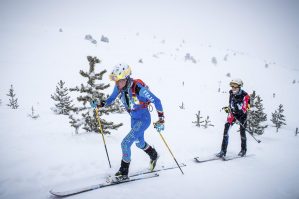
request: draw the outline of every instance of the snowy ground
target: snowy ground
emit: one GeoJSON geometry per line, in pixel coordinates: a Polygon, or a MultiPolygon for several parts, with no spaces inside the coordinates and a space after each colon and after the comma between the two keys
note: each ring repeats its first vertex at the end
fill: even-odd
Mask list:
{"type": "MultiPolygon", "coordinates": [[[[299,198],[299,152],[298,148],[299,136],[294,136],[295,128],[299,127],[298,110],[299,76],[298,61],[298,41],[294,35],[298,35],[298,23],[294,18],[297,5],[282,6],[277,3],[269,4],[256,2],[251,5],[229,4],[198,3],[191,1],[187,4],[175,3],[169,8],[170,2],[161,5],[152,19],[151,9],[157,8],[153,4],[143,5],[131,3],[127,5],[98,4],[92,1],[84,3],[77,2],[69,6],[71,2],[65,1],[41,4],[33,1],[18,4],[14,1],[4,2],[1,10],[3,26],[1,33],[0,76],[0,140],[0,198],[11,199],[28,198],[32,199],[52,198],[48,191],[56,187],[74,187],[102,182],[106,175],[114,173],[118,170],[121,156],[120,142],[129,130],[129,116],[125,114],[115,114],[108,116],[110,120],[125,123],[118,131],[105,137],[113,169],[109,169],[101,136],[91,133],[74,134],[74,130],[69,126],[67,117],[54,115],[50,108],[54,104],[50,97],[55,91],[56,84],[62,79],[68,87],[74,87],[83,81],[78,71],[88,69],[87,55],[96,56],[102,60],[96,71],[111,70],[114,64],[121,62],[129,63],[133,70],[133,77],[143,79],[161,100],[165,110],[166,120],[166,129],[163,134],[179,162],[184,162],[188,166],[183,168],[185,175],[176,170],[161,172],[159,177],[89,192],[70,198],[195,198],[257,198],[290,199],[299,198]],[[262,136],[257,137],[263,142],[258,144],[248,135],[248,153],[255,156],[226,162],[218,161],[201,164],[194,163],[193,157],[209,157],[219,152],[226,115],[220,111],[222,107],[227,105],[230,78],[226,76],[227,72],[244,80],[244,89],[250,93],[254,90],[262,97],[270,126],[262,136]],[[270,121],[271,113],[278,108],[279,103],[284,105],[287,124],[277,134],[270,121]],[[195,127],[192,123],[198,110],[205,116],[209,115],[214,126],[207,129],[195,127]],[[13,83],[21,108],[13,111],[7,107],[8,99],[6,94],[13,83]],[[41,117],[35,121],[27,117],[33,105],[41,117]],[[98,41],[97,46],[83,39],[87,34],[92,34],[98,41]],[[190,53],[197,60],[196,64],[184,61],[185,53],[190,53]],[[102,34],[109,37],[110,44],[99,42],[102,34]],[[217,66],[211,63],[212,56],[217,58],[217,66]],[[127,8],[130,15],[118,15],[114,13],[124,13],[127,8]],[[185,105],[185,111],[178,108],[183,101],[185,105]],[[162,17],[165,10],[169,10],[167,17],[162,17]],[[222,21],[223,16],[227,20],[225,28],[222,21]],[[268,8],[268,15],[264,13],[264,8],[268,8]],[[144,64],[137,63],[142,57],[144,64]],[[117,24],[127,24],[126,28],[117,24]],[[240,37],[239,29],[244,30],[240,37]],[[266,24],[269,29],[262,29],[266,24]],[[217,92],[220,84],[221,92],[217,92]]],[[[159,165],[173,165],[174,161],[157,133],[151,126],[146,133],[146,140],[156,148],[160,154],[159,165]]],[[[148,166],[148,156],[132,145],[132,155],[131,172],[142,170],[148,166]]],[[[236,127],[231,129],[228,153],[233,156],[240,151],[240,138],[236,127]]],[[[155,111],[151,114],[154,122],[157,118],[155,111]]],[[[111,92],[111,88],[107,88],[107,94],[111,92]]],[[[109,82],[106,74],[104,81],[109,82]]]]}

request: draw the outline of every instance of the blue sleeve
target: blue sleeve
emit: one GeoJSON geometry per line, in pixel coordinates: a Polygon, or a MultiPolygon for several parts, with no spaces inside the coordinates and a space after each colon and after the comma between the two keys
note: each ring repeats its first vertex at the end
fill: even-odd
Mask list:
{"type": "Polygon", "coordinates": [[[119,93],[117,86],[115,86],[113,92],[112,93],[106,101],[105,106],[108,106],[112,104],[118,95],[119,93]]]}
{"type": "Polygon", "coordinates": [[[144,87],[141,86],[141,88],[139,92],[139,96],[146,98],[148,100],[155,105],[156,110],[159,112],[163,112],[163,109],[160,99],[157,97],[150,91],[144,87]]]}

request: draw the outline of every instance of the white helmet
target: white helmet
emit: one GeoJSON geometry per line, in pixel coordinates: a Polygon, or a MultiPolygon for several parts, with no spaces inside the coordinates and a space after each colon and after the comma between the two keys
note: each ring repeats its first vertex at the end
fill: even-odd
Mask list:
{"type": "Polygon", "coordinates": [[[125,79],[131,75],[131,69],[129,65],[122,63],[115,65],[114,68],[109,77],[110,79],[111,80],[116,82],[117,81],[123,79],[125,79]]]}
{"type": "Polygon", "coordinates": [[[237,79],[232,79],[230,83],[231,88],[233,86],[238,87],[242,87],[243,85],[243,81],[239,78],[235,78],[237,79]]]}

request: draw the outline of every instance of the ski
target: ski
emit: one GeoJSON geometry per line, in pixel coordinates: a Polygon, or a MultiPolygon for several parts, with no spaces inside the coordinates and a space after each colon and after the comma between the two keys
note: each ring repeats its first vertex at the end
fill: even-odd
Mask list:
{"type": "Polygon", "coordinates": [[[74,189],[69,190],[61,191],[50,190],[50,193],[55,196],[60,197],[65,197],[74,195],[97,189],[103,188],[115,185],[131,182],[140,180],[152,178],[157,177],[160,175],[157,173],[153,173],[155,174],[149,174],[135,177],[131,177],[128,179],[120,181],[111,181],[110,183],[106,182],[88,186],[80,188],[74,189]]]}
{"type": "Polygon", "coordinates": [[[202,160],[198,157],[196,157],[194,158],[195,162],[200,163],[208,162],[210,161],[219,160],[228,161],[240,158],[244,158],[254,156],[253,154],[249,154],[251,155],[246,155],[242,157],[243,156],[235,156],[221,157],[223,158],[219,157],[214,157],[207,159],[202,160]]]}
{"type": "Polygon", "coordinates": [[[220,160],[222,158],[217,157],[213,157],[208,159],[204,159],[204,160],[199,159],[199,157],[195,157],[194,160],[198,163],[202,163],[216,160],[220,160]]]}
{"type": "MultiPolygon", "coordinates": [[[[149,170],[137,172],[130,175],[129,176],[129,177],[133,177],[141,175],[144,175],[152,173],[156,173],[160,171],[169,170],[178,168],[178,166],[176,165],[172,166],[163,166],[157,167],[152,171],[149,170]]],[[[180,167],[184,167],[187,165],[183,163],[180,163],[179,165],[180,167]]]]}

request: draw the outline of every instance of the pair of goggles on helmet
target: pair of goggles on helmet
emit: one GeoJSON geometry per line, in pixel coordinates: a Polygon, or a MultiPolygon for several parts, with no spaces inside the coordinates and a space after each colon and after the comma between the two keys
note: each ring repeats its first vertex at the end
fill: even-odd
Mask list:
{"type": "Polygon", "coordinates": [[[129,67],[125,68],[117,69],[117,70],[112,72],[109,76],[110,80],[113,81],[117,82],[118,81],[122,79],[125,79],[131,75],[131,69],[132,68],[129,67]]]}
{"type": "Polygon", "coordinates": [[[233,88],[240,88],[240,85],[239,85],[235,83],[230,83],[230,86],[233,88]]]}

